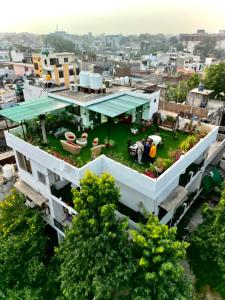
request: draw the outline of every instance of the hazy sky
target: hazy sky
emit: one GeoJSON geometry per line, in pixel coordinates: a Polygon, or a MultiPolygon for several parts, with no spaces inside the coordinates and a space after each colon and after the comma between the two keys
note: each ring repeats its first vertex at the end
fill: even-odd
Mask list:
{"type": "Polygon", "coordinates": [[[98,33],[142,33],[146,32],[153,33],[168,33],[195,32],[197,28],[204,28],[209,32],[216,32],[220,29],[225,29],[225,0],[123,0],[39,0],[35,1],[29,0],[2,0],[0,4],[0,32],[13,31],[25,31],[37,33],[48,33],[56,30],[57,23],[59,30],[64,30],[70,33],[75,33],[80,34],[89,32],[98,33]]]}

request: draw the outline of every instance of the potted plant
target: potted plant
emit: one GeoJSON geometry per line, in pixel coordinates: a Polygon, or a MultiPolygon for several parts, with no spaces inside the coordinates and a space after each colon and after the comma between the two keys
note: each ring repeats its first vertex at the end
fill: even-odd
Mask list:
{"type": "Polygon", "coordinates": [[[151,177],[152,178],[156,178],[157,176],[157,172],[155,167],[152,163],[148,169],[146,169],[144,174],[147,176],[151,177]]]}
{"type": "Polygon", "coordinates": [[[155,164],[154,162],[155,168],[158,173],[162,173],[164,171],[165,167],[165,163],[163,159],[163,158],[158,157],[155,162],[155,164]]]}

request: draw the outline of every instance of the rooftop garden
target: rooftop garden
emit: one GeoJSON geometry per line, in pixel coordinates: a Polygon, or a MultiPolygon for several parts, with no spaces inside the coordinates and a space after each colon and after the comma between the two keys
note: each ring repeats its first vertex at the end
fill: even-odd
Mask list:
{"type": "MultiPolygon", "coordinates": [[[[88,134],[88,142],[86,147],[82,148],[80,153],[77,155],[73,155],[63,149],[60,140],[65,140],[64,133],[62,136],[56,137],[51,133],[52,128],[63,127],[67,129],[76,135],[76,138],[80,138],[83,131],[78,131],[76,126],[65,120],[56,121],[49,115],[45,119],[48,143],[44,146],[39,121],[37,118],[27,122],[26,127],[27,128],[26,141],[38,146],[49,153],[77,167],[81,167],[83,166],[92,160],[91,151],[93,140],[98,137],[98,144],[105,145],[101,153],[131,168],[154,178],[158,177],[163,172],[168,168],[186,152],[191,148],[203,137],[208,133],[196,128],[190,133],[186,131],[170,131],[159,128],[157,125],[140,126],[135,134],[132,134],[131,129],[136,125],[122,123],[118,122],[110,124],[109,137],[109,144],[108,141],[108,124],[104,123],[95,127],[94,129],[88,129],[84,131],[88,134]],[[155,135],[160,136],[162,141],[157,147],[156,161],[151,166],[149,162],[140,164],[129,154],[128,145],[132,145],[136,142],[147,138],[151,135],[155,135]]],[[[22,133],[19,137],[23,138],[22,133]]]]}

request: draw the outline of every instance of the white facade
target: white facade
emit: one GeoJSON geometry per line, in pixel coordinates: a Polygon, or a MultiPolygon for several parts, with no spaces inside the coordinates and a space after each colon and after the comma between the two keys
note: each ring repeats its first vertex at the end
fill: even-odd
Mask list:
{"type": "Polygon", "coordinates": [[[24,54],[20,52],[15,52],[17,51],[13,50],[9,53],[11,53],[11,57],[13,62],[22,62],[24,58],[24,54]]]}
{"type": "Polygon", "coordinates": [[[0,51],[0,62],[9,62],[10,60],[9,51],[0,51]]]}
{"type": "MultiPolygon", "coordinates": [[[[159,206],[179,184],[180,175],[185,172],[186,168],[191,164],[207,156],[207,152],[209,148],[216,140],[218,131],[218,127],[210,125],[206,125],[210,130],[209,134],[204,138],[159,177],[156,180],[146,176],[103,155],[91,162],[81,168],[77,168],[51,155],[37,147],[30,144],[18,137],[14,135],[16,130],[18,135],[19,128],[17,128],[5,133],[7,143],[15,152],[19,173],[19,178],[49,200],[47,204],[51,213],[45,217],[47,222],[57,230],[57,232],[63,236],[63,231],[55,225],[56,220],[62,223],[66,221],[66,217],[65,210],[68,210],[69,214],[77,214],[72,208],[51,193],[51,186],[54,182],[56,175],[58,178],[58,185],[62,186],[66,183],[71,183],[75,188],[80,186],[80,181],[84,175],[86,170],[90,170],[97,174],[108,172],[114,176],[117,186],[120,187],[121,197],[120,202],[136,212],[153,212],[157,215],[159,211],[159,206]],[[18,158],[18,153],[21,153],[31,164],[32,174],[24,170],[20,165],[18,158]],[[39,172],[45,177],[45,183],[41,182],[37,172],[39,172]]],[[[200,188],[200,182],[197,178],[201,178],[202,170],[200,170],[188,184],[187,189],[191,191],[200,188]]],[[[164,222],[170,221],[169,215],[174,213],[171,211],[164,218],[164,222]]],[[[207,159],[204,164],[207,165],[207,159]]]]}

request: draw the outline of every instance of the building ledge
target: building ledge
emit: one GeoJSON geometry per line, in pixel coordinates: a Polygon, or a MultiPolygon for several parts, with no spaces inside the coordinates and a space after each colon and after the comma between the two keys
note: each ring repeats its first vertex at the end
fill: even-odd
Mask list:
{"type": "Polygon", "coordinates": [[[42,205],[48,201],[48,199],[44,197],[40,194],[37,192],[31,187],[21,180],[18,180],[14,185],[15,188],[20,192],[26,196],[31,200],[37,205],[41,207],[42,205]]]}
{"type": "Polygon", "coordinates": [[[167,212],[172,211],[173,211],[183,203],[187,199],[187,195],[188,193],[187,189],[181,186],[177,186],[171,193],[167,198],[166,200],[161,203],[160,202],[160,207],[161,207],[167,211],[167,212]]]}

